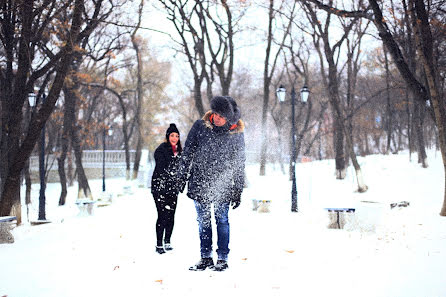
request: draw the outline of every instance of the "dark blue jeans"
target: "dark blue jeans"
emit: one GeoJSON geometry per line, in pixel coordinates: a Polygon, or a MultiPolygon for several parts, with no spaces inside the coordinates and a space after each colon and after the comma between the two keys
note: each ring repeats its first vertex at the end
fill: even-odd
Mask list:
{"type": "Polygon", "coordinates": [[[216,250],[219,260],[227,260],[229,252],[229,235],[230,233],[228,217],[229,207],[229,202],[201,202],[195,201],[195,205],[197,213],[197,219],[199,227],[200,244],[201,258],[212,258],[212,235],[211,212],[211,206],[213,203],[214,209],[214,213],[217,229],[217,250],[216,250]]]}

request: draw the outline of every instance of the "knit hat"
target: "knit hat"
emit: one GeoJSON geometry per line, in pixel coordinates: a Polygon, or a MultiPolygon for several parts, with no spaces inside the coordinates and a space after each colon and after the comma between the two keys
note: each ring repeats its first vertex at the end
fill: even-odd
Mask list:
{"type": "Polygon", "coordinates": [[[229,96],[215,96],[211,101],[211,108],[213,113],[216,113],[222,116],[228,121],[230,125],[233,125],[237,123],[241,116],[241,113],[237,105],[237,104],[233,98],[229,96]]]}
{"type": "Polygon", "coordinates": [[[169,135],[172,133],[176,133],[180,134],[179,131],[174,123],[171,123],[169,127],[166,132],[166,139],[169,140],[169,135]]]}

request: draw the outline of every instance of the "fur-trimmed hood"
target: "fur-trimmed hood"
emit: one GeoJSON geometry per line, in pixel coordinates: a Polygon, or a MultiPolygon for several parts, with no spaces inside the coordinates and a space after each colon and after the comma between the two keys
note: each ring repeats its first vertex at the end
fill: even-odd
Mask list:
{"type": "Polygon", "coordinates": [[[236,102],[232,97],[228,96],[216,96],[211,99],[210,105],[212,112],[224,117],[231,126],[237,123],[241,116],[241,112],[236,102]]]}
{"type": "MultiPolygon", "coordinates": [[[[244,122],[240,119],[239,119],[235,125],[237,126],[235,128],[230,130],[229,133],[231,134],[240,133],[244,132],[245,126],[244,122]]],[[[213,113],[211,109],[210,111],[206,112],[202,119],[204,122],[205,126],[213,130],[214,126],[211,122],[210,117],[213,113]]]]}

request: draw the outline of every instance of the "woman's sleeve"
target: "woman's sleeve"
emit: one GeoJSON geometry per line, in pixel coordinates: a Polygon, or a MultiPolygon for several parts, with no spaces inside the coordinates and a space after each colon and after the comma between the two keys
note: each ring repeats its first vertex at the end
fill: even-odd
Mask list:
{"type": "Polygon", "coordinates": [[[161,146],[155,150],[154,157],[156,165],[159,169],[160,171],[158,172],[164,172],[167,168],[169,164],[168,156],[165,154],[164,150],[161,149],[161,146]]]}
{"type": "Polygon", "coordinates": [[[189,132],[186,140],[185,145],[181,154],[181,158],[179,162],[178,173],[177,177],[178,177],[180,183],[185,183],[187,181],[191,166],[193,160],[199,143],[198,137],[200,128],[201,121],[199,120],[194,123],[194,124],[189,132]]]}

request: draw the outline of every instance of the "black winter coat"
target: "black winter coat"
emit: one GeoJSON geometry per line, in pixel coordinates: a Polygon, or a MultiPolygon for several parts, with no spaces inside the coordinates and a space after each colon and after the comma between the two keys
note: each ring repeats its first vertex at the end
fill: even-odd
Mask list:
{"type": "Polygon", "coordinates": [[[154,156],[156,165],[152,175],[151,190],[152,194],[161,195],[173,195],[178,193],[176,181],[176,177],[177,173],[179,158],[180,154],[174,155],[171,145],[167,142],[164,142],[158,146],[158,147],[155,151],[154,156]]]}
{"type": "Polygon", "coordinates": [[[244,124],[242,120],[238,120],[236,129],[230,130],[228,126],[218,127],[213,125],[210,120],[211,112],[207,112],[202,120],[197,120],[192,127],[187,137],[180,162],[178,174],[180,185],[188,181],[188,190],[187,194],[190,198],[200,201],[231,201],[236,197],[240,198],[244,184],[245,153],[244,130],[244,124]]]}

